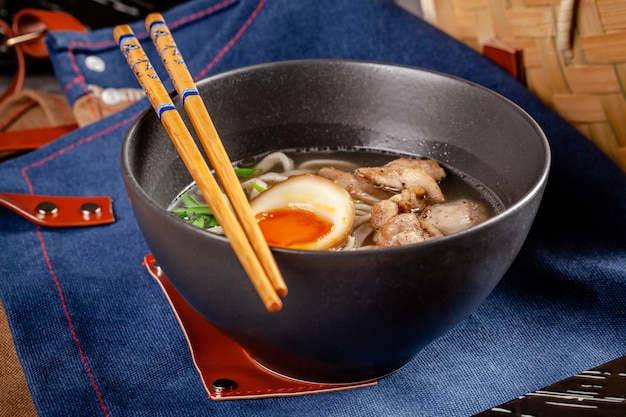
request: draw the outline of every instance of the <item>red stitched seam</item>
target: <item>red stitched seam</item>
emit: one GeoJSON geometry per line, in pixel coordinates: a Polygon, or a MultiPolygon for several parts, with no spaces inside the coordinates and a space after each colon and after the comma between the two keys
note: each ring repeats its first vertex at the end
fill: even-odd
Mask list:
{"type": "Polygon", "coordinates": [[[218,11],[232,4],[237,2],[239,0],[225,0],[204,10],[181,18],[167,25],[172,29],[187,23],[218,11]]]}
{"type": "Polygon", "coordinates": [[[52,277],[61,301],[61,304],[68,323],[71,334],[79,353],[82,362],[89,378],[98,398],[99,403],[103,411],[105,416],[109,416],[109,413],[101,393],[89,366],[85,353],[83,350],[75,330],[67,304],[65,300],[64,294],[49,257],[43,238],[41,231],[41,227],[37,225],[37,233],[40,244],[48,270],[52,277]]]}
{"type": "MultiPolygon", "coordinates": [[[[72,69],[76,76],[62,88],[65,93],[71,88],[77,84],[80,84],[82,91],[86,94],[90,93],[87,86],[84,82],[85,78],[80,72],[75,58],[74,51],[75,48],[104,48],[112,46],[117,43],[114,40],[95,42],[87,42],[71,41],[68,47],[68,53],[70,56],[70,64],[72,69]]],[[[238,1],[239,0],[225,0],[208,8],[177,20],[168,26],[172,29],[192,21],[196,20],[208,15],[216,12],[238,1]]],[[[137,39],[149,38],[149,33],[147,31],[136,34],[137,39]]]]}
{"type": "Polygon", "coordinates": [[[71,144],[66,147],[59,150],[38,161],[34,162],[29,165],[22,168],[21,171],[22,177],[26,180],[30,194],[34,194],[33,188],[27,173],[29,169],[41,166],[48,162],[65,153],[102,136],[134,121],[138,115],[135,115],[127,119],[92,135],[71,144]]]}
{"type": "Polygon", "coordinates": [[[77,47],[81,47],[102,48],[111,46],[115,45],[115,41],[112,40],[108,41],[104,41],[95,43],[74,41],[70,42],[68,49],[68,53],[70,57],[70,65],[76,76],[68,83],[62,88],[66,92],[72,87],[77,84],[80,84],[81,90],[86,94],[90,93],[89,92],[88,86],[84,83],[85,77],[81,74],[76,61],[74,50],[77,47]]]}
{"type": "Polygon", "coordinates": [[[81,75],[79,75],[73,79],[63,87],[63,90],[66,95],[69,90],[70,88],[79,83],[84,81],[84,77],[81,75]]]}
{"type": "MultiPolygon", "coordinates": [[[[73,321],[59,280],[52,265],[43,236],[41,232],[41,228],[37,225],[37,232],[38,238],[48,270],[55,284],[60,300],[74,343],[78,349],[79,355],[89,379],[98,399],[100,406],[105,416],[109,416],[109,413],[100,390],[90,367],[86,356],[74,327],[73,321]]],[[[112,131],[120,128],[131,123],[137,118],[139,113],[106,129],[79,140],[68,146],[57,151],[42,159],[22,168],[21,173],[27,184],[30,193],[34,194],[33,187],[28,174],[28,170],[43,165],[59,156],[80,146],[99,138],[112,131]]]]}
{"type": "MultiPolygon", "coordinates": [[[[88,362],[86,356],[74,327],[72,319],[67,306],[62,288],[50,260],[40,227],[37,225],[38,237],[46,262],[49,271],[55,283],[60,299],[74,342],[77,347],[83,364],[98,398],[101,407],[105,415],[109,415],[108,410],[88,362]]],[[[53,153],[42,159],[22,168],[21,173],[27,184],[30,193],[34,194],[33,186],[28,174],[28,170],[44,165],[57,157],[82,145],[90,142],[134,121],[139,116],[137,114],[119,123],[85,138],[81,139],[74,143],[53,153]]],[[[241,37],[255,19],[266,1],[260,0],[254,11],[237,33],[202,72],[207,73],[221,58],[241,37]]],[[[76,74],[75,78],[63,88],[66,92],[74,84],[83,83],[84,91],[87,91],[83,76],[79,72],[74,57],[73,48],[77,46],[98,45],[78,42],[71,42],[69,49],[71,64],[76,74]]],[[[231,4],[235,0],[227,0],[190,17],[198,18],[231,4]]],[[[177,21],[173,25],[179,25],[192,20],[188,18],[177,21]]],[[[100,42],[100,46],[108,46],[112,42],[100,42]]]]}
{"type": "Polygon", "coordinates": [[[313,391],[318,391],[321,389],[334,388],[335,386],[331,385],[321,384],[317,385],[294,387],[283,388],[267,389],[249,390],[243,391],[238,391],[230,392],[229,395],[244,395],[257,394],[280,393],[300,392],[313,391]]]}
{"type": "MultiPolygon", "coordinates": [[[[89,95],[89,90],[88,86],[84,83],[84,76],[80,75],[78,65],[77,65],[75,56],[73,53],[74,43],[76,42],[71,42],[69,46],[70,61],[70,65],[74,72],[78,76],[73,80],[72,80],[71,84],[78,84],[85,95],[89,95]]],[[[90,111],[94,120],[100,119],[97,110],[94,106],[92,100],[87,100],[87,104],[90,111]]]]}
{"type": "Polygon", "coordinates": [[[206,73],[210,71],[219,61],[235,44],[241,37],[249,27],[256,18],[263,7],[266,1],[267,0],[260,0],[253,12],[235,35],[218,53],[215,58],[193,79],[198,80],[204,77],[206,73]]]}

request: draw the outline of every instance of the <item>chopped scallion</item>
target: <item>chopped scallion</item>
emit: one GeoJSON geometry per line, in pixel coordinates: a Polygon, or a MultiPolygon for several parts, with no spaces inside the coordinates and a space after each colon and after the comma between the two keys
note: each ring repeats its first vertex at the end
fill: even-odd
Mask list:
{"type": "Polygon", "coordinates": [[[252,176],[257,173],[258,170],[255,168],[244,168],[238,167],[240,168],[234,168],[236,175],[240,178],[247,178],[252,176]]]}
{"type": "Polygon", "coordinates": [[[267,189],[252,181],[250,183],[253,188],[260,193],[264,192],[267,189]]]}
{"type": "Polygon", "coordinates": [[[185,193],[181,198],[184,207],[183,207],[170,211],[183,220],[191,224],[200,228],[211,228],[219,225],[211,209],[208,205],[201,203],[189,193],[185,193]]]}

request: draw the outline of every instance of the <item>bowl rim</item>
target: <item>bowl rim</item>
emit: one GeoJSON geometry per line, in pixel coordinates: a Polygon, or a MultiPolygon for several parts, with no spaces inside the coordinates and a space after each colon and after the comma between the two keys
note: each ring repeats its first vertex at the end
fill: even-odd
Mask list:
{"type": "MultiPolygon", "coordinates": [[[[364,252],[369,254],[382,253],[388,253],[394,251],[412,251],[421,247],[425,248],[442,244],[453,239],[459,239],[467,235],[476,234],[513,215],[532,200],[542,194],[548,180],[551,164],[551,149],[545,133],[536,120],[523,108],[508,98],[497,92],[479,84],[460,77],[439,71],[410,65],[368,60],[333,58],[316,58],[267,62],[231,69],[205,77],[195,84],[200,87],[220,79],[229,78],[241,73],[247,73],[277,67],[313,65],[336,65],[343,66],[347,65],[372,66],[390,68],[399,68],[426,73],[466,84],[470,87],[479,89],[499,99],[523,116],[530,125],[536,132],[542,146],[545,155],[540,174],[526,193],[503,210],[479,224],[455,233],[410,245],[363,250],[332,251],[333,256],[359,256],[364,252]]],[[[158,211],[162,212],[192,233],[199,233],[224,244],[230,245],[227,238],[192,225],[179,219],[151,197],[141,186],[129,168],[129,162],[126,156],[133,132],[143,123],[156,116],[148,103],[148,107],[141,112],[128,129],[123,140],[120,155],[124,181],[129,183],[140,197],[158,211]]],[[[310,256],[323,256],[329,254],[328,250],[311,250],[271,247],[271,251],[294,254],[306,254],[310,256]]],[[[178,95],[175,90],[169,93],[173,100],[178,100],[178,95]]]]}

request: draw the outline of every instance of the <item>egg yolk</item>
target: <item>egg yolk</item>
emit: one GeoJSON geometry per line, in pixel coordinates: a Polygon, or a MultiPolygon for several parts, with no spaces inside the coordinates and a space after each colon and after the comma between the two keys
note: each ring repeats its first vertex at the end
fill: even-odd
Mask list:
{"type": "Polygon", "coordinates": [[[310,211],[298,208],[280,208],[262,212],[256,215],[257,220],[261,230],[267,242],[270,246],[274,246],[286,248],[299,249],[307,248],[332,231],[333,224],[310,211]]]}

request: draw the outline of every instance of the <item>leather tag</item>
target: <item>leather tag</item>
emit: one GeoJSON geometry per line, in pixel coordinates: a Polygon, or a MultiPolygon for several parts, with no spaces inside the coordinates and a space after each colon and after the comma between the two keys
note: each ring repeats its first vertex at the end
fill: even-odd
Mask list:
{"type": "Polygon", "coordinates": [[[110,197],[85,197],[37,195],[10,193],[0,193],[0,204],[14,211],[29,220],[41,226],[54,227],[81,227],[108,224],[115,221],[112,211],[112,203],[110,197]]]}
{"type": "Polygon", "coordinates": [[[524,85],[526,85],[526,79],[523,56],[523,50],[512,46],[495,38],[491,38],[483,46],[483,55],[489,58],[508,72],[524,85]]]}

